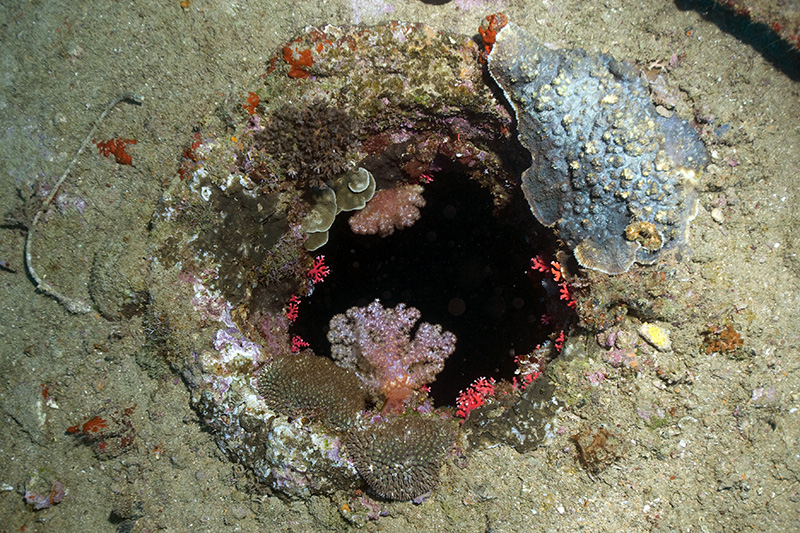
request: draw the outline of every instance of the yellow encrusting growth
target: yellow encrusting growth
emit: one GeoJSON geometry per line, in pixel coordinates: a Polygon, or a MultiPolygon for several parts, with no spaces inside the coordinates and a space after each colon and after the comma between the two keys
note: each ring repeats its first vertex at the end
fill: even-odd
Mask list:
{"type": "Polygon", "coordinates": [[[649,323],[643,323],[639,330],[639,333],[644,340],[660,351],[667,351],[671,349],[671,341],[669,336],[669,332],[655,324],[649,323]]]}

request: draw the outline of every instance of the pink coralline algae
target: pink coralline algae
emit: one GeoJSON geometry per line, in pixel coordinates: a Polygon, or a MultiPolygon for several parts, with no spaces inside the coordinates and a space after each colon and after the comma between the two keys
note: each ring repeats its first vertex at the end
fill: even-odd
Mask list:
{"type": "Polygon", "coordinates": [[[331,354],[340,366],[354,370],[361,379],[368,391],[376,401],[386,400],[383,407],[384,412],[397,412],[402,410],[414,392],[435,380],[437,374],[443,369],[445,360],[455,349],[456,336],[449,332],[443,332],[440,326],[424,323],[418,325],[412,341],[410,332],[421,315],[418,310],[401,303],[393,309],[385,309],[378,299],[366,307],[352,307],[346,313],[334,316],[330,323],[328,339],[331,343],[331,354]]]}
{"type": "Polygon", "coordinates": [[[396,188],[377,191],[372,199],[367,203],[366,207],[355,214],[348,220],[353,232],[359,234],[377,234],[383,237],[393,234],[395,230],[412,226],[420,217],[419,209],[427,204],[421,194],[424,189],[419,185],[404,185],[396,188]]]}

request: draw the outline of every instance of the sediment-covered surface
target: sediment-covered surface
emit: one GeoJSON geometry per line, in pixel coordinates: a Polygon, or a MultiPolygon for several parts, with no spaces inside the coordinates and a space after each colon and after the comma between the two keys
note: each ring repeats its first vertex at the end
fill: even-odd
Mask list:
{"type": "MultiPolygon", "coordinates": [[[[5,217],[0,247],[3,317],[0,398],[4,419],[0,502],[5,530],[124,530],[312,530],[463,531],[721,529],[793,530],[799,517],[798,331],[798,181],[800,145],[796,110],[800,101],[796,55],[763,53],[692,9],[666,2],[640,7],[621,2],[509,4],[454,1],[439,5],[411,2],[288,3],[258,6],[214,2],[42,5],[3,5],[0,106],[3,118],[0,209],[5,217]],[[231,109],[247,105],[248,92],[306,26],[423,22],[433,30],[477,38],[482,17],[500,11],[548,47],[581,48],[631,61],[642,71],[659,113],[689,121],[707,148],[711,161],[696,188],[700,208],[689,228],[688,249],[613,277],[597,272],[566,272],[577,295],[577,316],[558,355],[546,367],[546,399],[557,398],[558,408],[541,444],[529,447],[500,438],[539,415],[498,401],[476,409],[462,428],[471,434],[443,462],[433,494],[420,504],[374,498],[347,463],[332,494],[279,494],[216,445],[220,430],[208,426],[202,401],[192,397],[202,360],[192,369],[186,356],[199,347],[244,357],[259,339],[218,337],[211,315],[218,300],[201,300],[189,278],[171,294],[153,278],[166,258],[211,249],[227,260],[233,231],[186,248],[160,234],[155,213],[192,158],[186,151],[202,128],[223,132],[231,109]],[[33,290],[22,259],[26,225],[108,101],[126,90],[143,95],[143,106],[118,105],[97,130],[96,141],[119,140],[106,158],[93,143],[81,155],[51,209],[38,223],[33,251],[39,273],[65,294],[91,302],[96,312],[77,316],[33,290]],[[205,301],[207,322],[176,336],[168,321],[190,324],[205,301]],[[479,423],[481,411],[508,413],[506,424],[479,423]],[[154,240],[162,244],[160,263],[152,263],[154,240]]],[[[498,178],[485,184],[499,206],[506,198],[500,168],[490,160],[484,166],[498,178]]],[[[234,299],[246,260],[216,290],[234,299]]],[[[254,213],[273,212],[282,205],[269,198],[245,205],[254,213]]],[[[244,218],[244,229],[261,222],[278,232],[283,219],[244,218]]],[[[249,435],[264,431],[257,418],[239,417],[249,435]]],[[[416,96],[421,106],[433,106],[436,99],[424,91],[416,96]]],[[[470,129],[462,139],[487,139],[491,134],[470,129]]],[[[502,124],[502,109],[488,109],[485,116],[502,124]]],[[[369,80],[360,79],[350,89],[369,90],[369,80]]],[[[209,212],[197,212],[197,224],[209,224],[209,212]]],[[[441,148],[443,133],[434,130],[431,139],[441,148]]],[[[406,173],[425,174],[418,165],[408,165],[406,173]]],[[[415,163],[436,159],[420,151],[415,163]]],[[[329,160],[338,173],[348,163],[329,160]]],[[[295,449],[271,450],[290,458],[295,449]]],[[[286,419],[272,429],[301,422],[286,419]]],[[[529,392],[530,406],[543,399],[529,392]]],[[[527,168],[523,159],[509,168],[527,168]]]]}

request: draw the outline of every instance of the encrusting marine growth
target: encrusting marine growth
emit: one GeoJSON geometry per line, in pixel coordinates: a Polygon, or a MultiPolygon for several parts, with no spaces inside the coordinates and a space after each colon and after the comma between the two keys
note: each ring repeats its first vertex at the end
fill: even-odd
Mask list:
{"type": "MultiPolygon", "coordinates": [[[[684,243],[695,206],[693,184],[707,159],[702,145],[686,122],[657,116],[632,68],[605,55],[547,49],[499,14],[488,17],[481,28],[483,47],[469,38],[435,31],[421,24],[390,23],[369,28],[328,26],[310,29],[277,52],[259,83],[236,103],[231,120],[204,119],[183,152],[178,173],[168,184],[152,220],[144,323],[153,325],[149,350],[179,370],[192,391],[192,402],[223,452],[246,467],[256,485],[296,499],[367,488],[373,498],[420,501],[437,484],[443,463],[467,444],[508,443],[525,452],[547,439],[558,407],[544,366],[562,346],[577,303],[572,269],[553,253],[537,255],[544,229],[536,225],[518,193],[518,179],[537,220],[553,228],[582,266],[609,273],[624,273],[634,262],[650,263],[684,243]],[[550,326],[549,338],[528,355],[517,351],[518,381],[467,378],[456,418],[453,408],[434,408],[429,388],[447,362],[458,356],[455,335],[420,319],[425,306],[401,295],[343,304],[324,317],[332,358],[320,356],[328,347],[290,331],[312,293],[331,271],[348,267],[308,253],[322,245],[336,246],[334,223],[347,216],[358,239],[399,238],[420,218],[432,178],[447,186],[454,173],[482,187],[497,218],[519,205],[522,216],[505,226],[531,244],[532,267],[556,311],[532,318],[550,326]],[[512,115],[495,97],[485,75],[488,69],[517,115],[518,145],[512,115]]],[[[29,270],[38,287],[77,312],[86,309],[54,292],[35,274],[30,259],[30,232],[26,249],[29,270]]],[[[514,305],[515,294],[503,294],[502,305],[514,305]]],[[[407,275],[425,276],[424,268],[407,275]]]]}
{"type": "Polygon", "coordinates": [[[519,27],[497,15],[492,19],[495,41],[488,58],[489,71],[516,112],[520,143],[531,152],[533,163],[522,175],[522,189],[537,219],[546,226],[554,227],[559,238],[564,240],[582,266],[610,274],[625,273],[634,262],[652,264],[665,252],[687,242],[689,222],[697,215],[697,200],[694,188],[708,159],[704,145],[689,124],[675,117],[665,118],[659,115],[649,97],[647,86],[633,66],[603,54],[591,54],[581,50],[553,50],[541,44],[519,27]]]}

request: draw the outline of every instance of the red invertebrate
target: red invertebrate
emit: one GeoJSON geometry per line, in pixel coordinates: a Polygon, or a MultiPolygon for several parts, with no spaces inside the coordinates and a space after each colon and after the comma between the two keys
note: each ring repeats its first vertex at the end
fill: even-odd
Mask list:
{"type": "Polygon", "coordinates": [[[560,353],[566,340],[566,336],[564,331],[562,329],[554,342],[555,349],[560,353]]]}
{"type": "Polygon", "coordinates": [[[313,259],[312,268],[308,271],[307,275],[310,280],[314,284],[321,282],[330,273],[330,269],[325,263],[325,255],[321,255],[313,259]]]}
{"type": "Polygon", "coordinates": [[[287,306],[286,316],[289,321],[293,322],[297,319],[299,312],[299,308],[298,304],[290,302],[287,306]]]}
{"type": "Polygon", "coordinates": [[[96,145],[100,154],[106,157],[113,156],[117,163],[123,165],[132,165],[132,157],[126,151],[126,146],[138,144],[135,139],[113,138],[105,141],[100,141],[96,139],[91,140],[96,145]]]}
{"type": "MultiPolygon", "coordinates": [[[[568,307],[572,309],[576,307],[577,303],[574,298],[571,288],[563,276],[561,264],[553,260],[548,263],[540,254],[531,259],[531,269],[535,271],[543,273],[552,278],[554,282],[558,284],[559,288],[559,299],[565,301],[568,307]]],[[[547,325],[552,317],[542,316],[542,322],[547,325]]]]}
{"type": "Polygon", "coordinates": [[[256,93],[252,92],[248,92],[247,103],[242,105],[243,109],[244,109],[251,115],[255,114],[256,108],[260,103],[260,97],[256,93]]]}
{"type": "Polygon", "coordinates": [[[131,417],[136,407],[135,404],[129,407],[115,410],[107,414],[98,415],[82,423],[67,428],[66,432],[81,439],[92,447],[96,454],[106,457],[114,457],[126,451],[134,442],[135,431],[131,417]]]}
{"type": "Polygon", "coordinates": [[[497,33],[508,23],[508,19],[504,13],[497,13],[486,17],[485,17],[478,29],[483,41],[485,50],[487,55],[490,53],[496,40],[497,33]]]}
{"type": "Polygon", "coordinates": [[[311,346],[299,336],[294,336],[291,340],[291,353],[299,353],[303,349],[311,346]]]}
{"type": "Polygon", "coordinates": [[[310,68],[313,64],[312,49],[297,49],[298,40],[297,40],[283,47],[283,58],[285,62],[289,64],[290,68],[288,75],[289,77],[303,79],[310,77],[310,68]]]}
{"type": "Polygon", "coordinates": [[[96,434],[108,426],[107,421],[99,416],[97,416],[79,425],[72,426],[67,429],[67,433],[74,434],[81,434],[87,436],[87,435],[96,434]]]}
{"type": "Polygon", "coordinates": [[[471,411],[485,404],[487,397],[494,395],[496,381],[492,378],[488,379],[481,377],[472,383],[465,391],[461,391],[456,401],[456,416],[466,419],[471,411]]]}
{"type": "Polygon", "coordinates": [[[178,172],[181,180],[185,180],[196,170],[202,167],[205,159],[202,155],[198,154],[197,149],[202,145],[202,141],[200,132],[195,132],[193,141],[183,149],[180,167],[178,172]]]}
{"type": "Polygon", "coordinates": [[[290,322],[294,322],[297,318],[299,314],[299,305],[301,301],[299,297],[294,293],[290,298],[287,306],[286,317],[290,322]]]}
{"type": "Polygon", "coordinates": [[[564,281],[559,284],[560,299],[567,302],[567,306],[571,308],[575,308],[577,304],[572,295],[571,290],[568,284],[564,281]]]}

